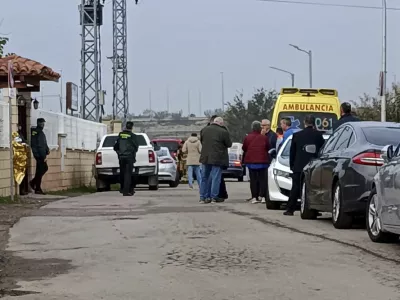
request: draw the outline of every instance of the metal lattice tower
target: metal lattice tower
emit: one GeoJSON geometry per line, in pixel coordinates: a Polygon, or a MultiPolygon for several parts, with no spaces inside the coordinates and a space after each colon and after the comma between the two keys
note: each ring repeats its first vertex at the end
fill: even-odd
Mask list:
{"type": "Polygon", "coordinates": [[[103,3],[99,0],[83,0],[79,8],[81,17],[82,36],[81,63],[81,90],[82,112],[82,118],[89,120],[100,122],[101,120],[102,108],[100,104],[100,97],[102,89],[101,82],[101,41],[100,28],[103,23],[103,3]]]}
{"type": "Polygon", "coordinates": [[[129,108],[128,95],[127,57],[127,15],[126,17],[127,5],[126,0],[113,0],[113,58],[112,56],[113,64],[113,118],[122,117],[125,122],[129,108]]]}

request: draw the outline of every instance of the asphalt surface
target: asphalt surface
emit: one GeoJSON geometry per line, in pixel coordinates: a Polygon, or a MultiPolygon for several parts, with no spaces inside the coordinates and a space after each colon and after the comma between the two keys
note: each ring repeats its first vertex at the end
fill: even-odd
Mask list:
{"type": "Polygon", "coordinates": [[[198,204],[198,191],[182,186],[175,188],[163,188],[158,191],[139,190],[134,197],[123,197],[117,192],[102,193],[57,201],[41,208],[32,216],[23,218],[11,229],[8,250],[22,260],[35,261],[37,270],[27,270],[28,276],[19,280],[21,300],[80,299],[190,300],[229,300],[236,299],[301,300],[324,299],[379,300],[400,299],[399,244],[391,245],[372,244],[363,229],[335,230],[328,220],[302,221],[298,215],[291,217],[283,216],[281,211],[267,211],[264,205],[252,205],[242,200],[248,197],[249,183],[228,183],[229,200],[223,204],[198,204]]]}

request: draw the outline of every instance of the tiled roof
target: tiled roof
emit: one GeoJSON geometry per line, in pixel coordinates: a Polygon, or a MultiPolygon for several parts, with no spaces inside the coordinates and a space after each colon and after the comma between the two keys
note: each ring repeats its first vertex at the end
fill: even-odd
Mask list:
{"type": "Polygon", "coordinates": [[[27,76],[38,77],[42,80],[52,81],[56,81],[60,78],[60,74],[54,72],[51,68],[47,67],[36,61],[32,60],[16,55],[11,55],[0,59],[0,76],[7,76],[8,72],[8,64],[9,60],[13,61],[14,76],[27,76]]]}

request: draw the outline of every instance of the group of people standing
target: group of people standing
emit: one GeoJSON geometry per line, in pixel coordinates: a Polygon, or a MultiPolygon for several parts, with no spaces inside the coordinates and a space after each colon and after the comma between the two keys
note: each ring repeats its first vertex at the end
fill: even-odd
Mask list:
{"type": "Polygon", "coordinates": [[[191,136],[182,146],[182,152],[186,154],[186,164],[189,188],[193,188],[193,175],[195,174],[199,187],[200,203],[223,202],[228,198],[225,182],[223,176],[223,170],[229,166],[229,159],[228,150],[232,145],[229,132],[225,126],[222,118],[217,116],[212,116],[206,127],[201,130],[199,138],[195,132],[191,136]]]}

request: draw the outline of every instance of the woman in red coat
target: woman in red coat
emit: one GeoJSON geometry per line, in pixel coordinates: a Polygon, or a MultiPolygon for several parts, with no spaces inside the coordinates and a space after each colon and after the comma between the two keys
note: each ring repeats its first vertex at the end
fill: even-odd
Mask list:
{"type": "Polygon", "coordinates": [[[252,132],[245,137],[242,148],[244,152],[244,163],[249,170],[250,182],[251,198],[247,199],[247,201],[252,201],[253,204],[260,203],[265,203],[267,180],[267,172],[270,162],[268,153],[270,146],[267,137],[261,133],[262,128],[260,121],[254,121],[252,124],[252,132]]]}

